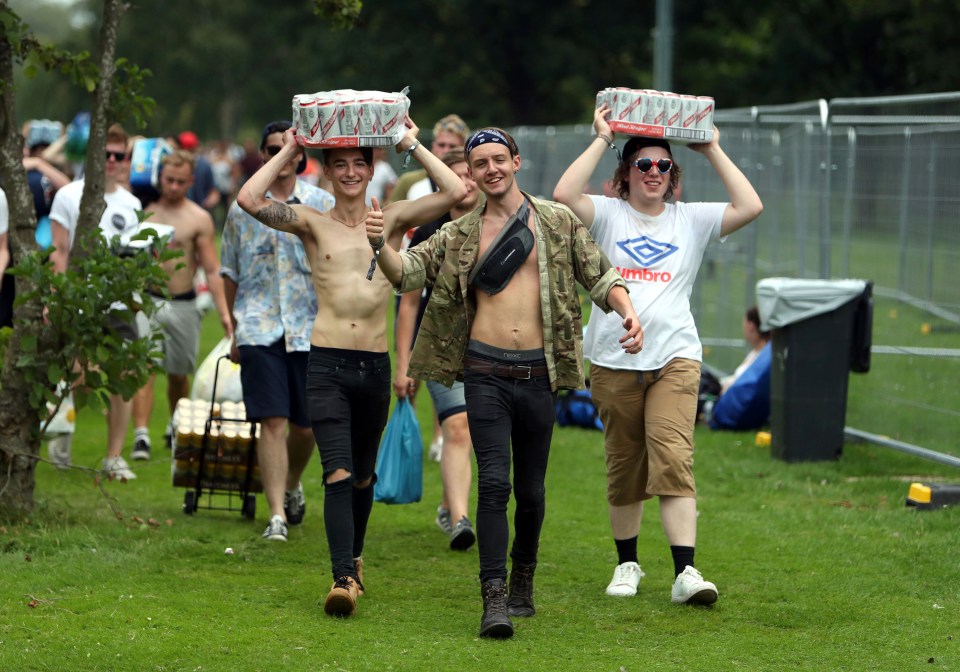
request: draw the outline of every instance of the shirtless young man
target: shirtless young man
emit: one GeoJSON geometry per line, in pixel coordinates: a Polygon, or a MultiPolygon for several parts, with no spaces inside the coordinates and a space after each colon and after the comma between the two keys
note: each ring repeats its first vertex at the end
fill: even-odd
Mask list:
{"type": "MultiPolygon", "coordinates": [[[[187,151],[177,150],[164,157],[160,181],[160,197],[145,208],[150,214],[147,220],[172,226],[174,230],[170,248],[183,250],[183,256],[166,262],[164,266],[169,276],[167,287],[171,299],[155,298],[158,305],[150,323],[151,332],[159,330],[163,333],[164,368],[167,374],[167,399],[171,419],[178,399],[189,396],[189,376],[195,372],[202,316],[197,309],[193,280],[199,266],[205,271],[225,335],[230,339],[233,329],[219,272],[220,265],[215,247],[213,221],[208,211],[186,198],[193,181],[194,158],[187,151]]],[[[154,400],[154,376],[137,392],[133,401],[134,445],[132,456],[135,460],[149,459],[151,446],[148,428],[154,400]]],[[[166,436],[169,440],[171,428],[168,423],[166,436]]]]}
{"type": "MultiPolygon", "coordinates": [[[[269,227],[297,235],[302,241],[311,267],[318,308],[312,331],[307,382],[308,411],[323,465],[325,489],[324,519],[335,583],[323,603],[327,614],[345,616],[355,613],[357,596],[363,592],[361,555],[373,500],[374,471],[381,434],[387,420],[391,391],[391,375],[388,351],[386,313],[392,290],[390,282],[370,264],[374,257],[363,225],[368,213],[364,194],[374,171],[371,148],[331,149],[323,150],[323,174],[331,183],[337,205],[325,214],[304,205],[291,205],[266,198],[267,188],[280,169],[300,151],[292,129],[283,134],[283,148],[245,183],[238,196],[239,206],[269,227]]],[[[415,139],[419,128],[407,117],[408,131],[396,147],[418,159],[441,190],[415,201],[399,201],[381,211],[385,246],[396,251],[405,230],[437,219],[463,198],[466,190],[459,178],[415,139]]]]}
{"type": "MultiPolygon", "coordinates": [[[[554,422],[557,389],[584,387],[580,304],[575,283],[585,286],[601,311],[615,310],[623,319],[621,345],[628,354],[640,351],[643,336],[623,281],[568,207],[522,193],[514,177],[522,164],[514,138],[501,129],[485,128],[471,135],[464,148],[471,177],[486,197],[485,205],[444,226],[428,240],[402,254],[384,247],[377,261],[386,276],[403,293],[431,284],[433,288],[410,363],[410,376],[434,380],[448,386],[461,377],[464,383],[467,417],[478,468],[477,526],[483,606],[480,637],[506,638],[513,635],[511,616],[534,616],[533,579],[545,509],[545,475],[554,422]],[[516,502],[512,564],[508,598],[506,564],[509,535],[507,508],[511,491],[511,461],[516,502]],[[512,267],[512,275],[498,275],[498,268],[512,267]]],[[[386,213],[372,212],[366,224],[372,246],[387,231],[386,213]]]]}

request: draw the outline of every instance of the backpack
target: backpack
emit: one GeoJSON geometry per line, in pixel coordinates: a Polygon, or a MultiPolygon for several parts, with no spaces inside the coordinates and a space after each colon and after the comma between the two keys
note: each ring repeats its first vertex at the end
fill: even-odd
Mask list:
{"type": "Polygon", "coordinates": [[[592,396],[589,389],[583,390],[565,390],[559,394],[556,407],[556,421],[559,426],[574,426],[600,430],[603,428],[598,411],[592,400],[592,396]]]}

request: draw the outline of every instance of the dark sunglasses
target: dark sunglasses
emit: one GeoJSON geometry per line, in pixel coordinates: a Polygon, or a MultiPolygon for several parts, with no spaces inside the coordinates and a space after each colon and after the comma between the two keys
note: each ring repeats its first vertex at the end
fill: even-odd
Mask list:
{"type": "Polygon", "coordinates": [[[127,156],[125,152],[105,151],[105,157],[108,162],[111,157],[117,162],[121,162],[125,160],[127,156]]]}
{"type": "Polygon", "coordinates": [[[279,153],[283,146],[267,146],[263,149],[267,154],[271,156],[275,156],[279,153]]]}
{"type": "Polygon", "coordinates": [[[665,174],[671,170],[673,163],[672,159],[663,158],[654,162],[654,160],[649,158],[639,158],[632,163],[641,173],[646,173],[650,171],[655,164],[660,174],[665,174]]]}

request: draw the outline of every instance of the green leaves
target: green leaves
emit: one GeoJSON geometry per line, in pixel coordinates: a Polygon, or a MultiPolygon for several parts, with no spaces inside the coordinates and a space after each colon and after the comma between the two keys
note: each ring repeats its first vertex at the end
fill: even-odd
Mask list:
{"type": "Polygon", "coordinates": [[[48,251],[26,254],[12,273],[26,281],[18,283],[17,305],[39,298],[46,306],[46,320],[16,324],[19,350],[15,365],[21,369],[30,386],[29,400],[41,418],[45,416],[45,402],[57,403],[56,387],[62,380],[71,385],[82,378],[83,385],[76,390],[75,399],[78,406],[107,400],[112,393],[129,398],[144,384],[151,373],[159,372],[156,337],[125,341],[109,328],[110,321],[120,318],[133,321],[134,312],[111,309],[116,303],[141,306],[148,317],[155,310],[153,302],[145,299],[147,287],[165,287],[168,278],[160,263],[182,255],[182,251],[167,249],[162,238],[151,248],[128,258],[115,255],[109,242],[96,235],[88,256],[61,274],[53,273],[48,251]]]}

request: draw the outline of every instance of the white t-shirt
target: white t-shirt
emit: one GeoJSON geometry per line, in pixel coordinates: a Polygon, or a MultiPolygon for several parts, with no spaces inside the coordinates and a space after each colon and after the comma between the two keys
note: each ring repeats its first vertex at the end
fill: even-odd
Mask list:
{"type": "Polygon", "coordinates": [[[407,200],[413,200],[430,194],[434,191],[431,185],[430,177],[426,177],[410,186],[407,195],[407,200]]]}
{"type": "MultiPolygon", "coordinates": [[[[103,194],[106,206],[99,224],[102,235],[108,239],[114,236],[134,230],[138,225],[137,211],[141,210],[140,200],[121,186],[117,186],[115,191],[103,194]]],[[[64,227],[69,233],[69,243],[71,250],[74,242],[84,184],[84,180],[77,180],[63,187],[56,192],[51,208],[50,219],[64,227]]]]}
{"type": "Polygon", "coordinates": [[[636,355],[626,354],[618,340],[623,335],[622,318],[614,312],[606,314],[599,310],[592,311],[584,341],[584,355],[593,363],[612,369],[645,370],[659,369],[676,357],[702,361],[702,348],[688,300],[708,242],[720,239],[720,227],[727,203],[666,203],[663,213],[654,217],[640,213],[622,199],[591,195],[595,210],[595,218],[589,229],[591,235],[623,277],[630,292],[630,297],[644,331],[643,349],[636,355]]]}
{"type": "Polygon", "coordinates": [[[385,194],[387,186],[396,182],[397,176],[391,165],[385,161],[377,161],[374,166],[374,174],[367,187],[365,202],[368,207],[371,207],[371,198],[376,197],[380,203],[382,208],[385,203],[385,194]]]}
{"type": "Polygon", "coordinates": [[[0,235],[7,233],[9,229],[9,215],[7,198],[6,198],[4,190],[0,187],[0,235]]]}

